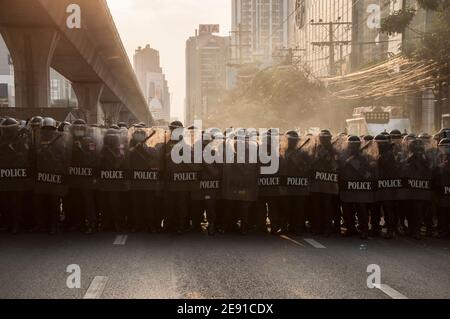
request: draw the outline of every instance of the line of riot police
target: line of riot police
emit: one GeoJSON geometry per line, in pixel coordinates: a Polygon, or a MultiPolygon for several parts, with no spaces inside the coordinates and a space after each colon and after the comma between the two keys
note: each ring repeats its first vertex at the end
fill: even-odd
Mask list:
{"type": "Polygon", "coordinates": [[[194,127],[184,128],[181,122],[172,122],[169,131],[159,128],[150,128],[142,123],[128,128],[124,123],[105,128],[78,120],[73,123],[58,123],[52,118],[35,117],[25,123],[11,118],[1,119],[0,126],[0,221],[2,229],[16,233],[24,231],[57,233],[61,228],[67,231],[83,231],[88,234],[104,230],[123,231],[174,232],[179,234],[206,229],[209,234],[236,232],[246,235],[251,232],[300,235],[308,231],[316,235],[342,234],[348,236],[359,234],[362,239],[382,235],[389,240],[397,234],[410,236],[419,239],[424,231],[426,235],[449,236],[450,193],[450,130],[444,130],[432,137],[425,134],[418,136],[402,134],[398,131],[361,137],[342,134],[335,136],[325,129],[317,136],[301,136],[295,130],[282,134],[272,129],[260,135],[253,131],[239,130],[228,136],[216,129],[200,132],[194,127]],[[280,161],[277,174],[263,175],[261,168],[268,164],[252,158],[253,150],[262,148],[280,161]],[[177,161],[172,154],[193,159],[198,150],[213,160],[191,161],[177,161]],[[183,135],[173,134],[181,128],[183,135]],[[273,146],[274,136],[278,142],[273,146]]]}

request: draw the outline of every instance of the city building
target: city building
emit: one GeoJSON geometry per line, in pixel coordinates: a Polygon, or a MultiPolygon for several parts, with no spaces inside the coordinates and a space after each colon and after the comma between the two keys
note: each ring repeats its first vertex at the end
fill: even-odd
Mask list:
{"type": "Polygon", "coordinates": [[[227,88],[227,66],[230,56],[230,37],[224,37],[212,34],[219,31],[217,25],[200,25],[199,30],[196,30],[195,36],[189,38],[186,43],[186,105],[185,120],[187,124],[192,123],[197,119],[206,121],[209,113],[216,111],[217,106],[220,101],[220,97],[227,88]]]}
{"type": "Polygon", "coordinates": [[[9,106],[14,107],[14,80],[13,75],[12,61],[7,48],[1,36],[0,37],[0,107],[5,107],[9,106]]]}
{"type": "Polygon", "coordinates": [[[139,83],[143,91],[153,117],[154,117],[155,121],[167,123],[170,121],[170,107],[171,102],[169,89],[167,80],[160,65],[160,56],[158,51],[150,47],[151,46],[147,44],[145,48],[140,47],[135,51],[134,58],[134,68],[139,83]]]}
{"type": "MultiPolygon", "coordinates": [[[[0,107],[15,107],[14,76],[14,70],[12,60],[7,47],[1,36],[0,38],[0,107]]],[[[70,82],[56,71],[50,68],[50,99],[52,107],[70,107],[75,108],[77,105],[77,99],[70,82]]]]}
{"type": "MultiPolygon", "coordinates": [[[[417,33],[428,31],[431,25],[432,15],[419,7],[416,0],[311,0],[290,0],[294,18],[288,22],[293,33],[289,34],[289,47],[298,49],[295,53],[294,64],[308,71],[316,78],[322,78],[349,74],[383,61],[401,52],[401,46],[407,46],[418,39],[417,33]],[[410,26],[404,34],[389,35],[382,33],[380,29],[382,19],[392,13],[405,7],[411,7],[416,9],[417,13],[410,26]]],[[[418,93],[414,95],[408,94],[402,99],[397,99],[398,102],[410,116],[413,132],[423,131],[432,132],[440,127],[441,115],[436,112],[435,99],[431,89],[418,93]]]]}
{"type": "Polygon", "coordinates": [[[289,45],[289,30],[290,24],[286,23],[289,19],[289,13],[292,12],[292,2],[288,0],[232,0],[232,21],[231,25],[232,57],[233,61],[238,64],[255,62],[268,63],[272,62],[274,56],[280,55],[289,45]]]}

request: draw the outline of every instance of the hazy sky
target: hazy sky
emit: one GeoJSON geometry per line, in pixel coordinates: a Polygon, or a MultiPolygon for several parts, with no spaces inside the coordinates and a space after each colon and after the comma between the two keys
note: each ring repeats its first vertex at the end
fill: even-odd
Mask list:
{"type": "Polygon", "coordinates": [[[109,6],[123,42],[131,61],[135,50],[139,46],[143,47],[147,44],[160,51],[161,64],[167,78],[172,96],[172,115],[184,120],[185,76],[185,43],[188,37],[193,35],[199,24],[220,24],[222,35],[228,35],[231,28],[231,1],[227,0],[107,0],[109,6]]]}

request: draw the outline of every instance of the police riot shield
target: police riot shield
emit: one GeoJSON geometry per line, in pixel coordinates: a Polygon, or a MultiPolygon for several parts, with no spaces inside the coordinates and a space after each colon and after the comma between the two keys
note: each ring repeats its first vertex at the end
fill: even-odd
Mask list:
{"type": "Polygon", "coordinates": [[[439,152],[440,156],[438,164],[433,171],[433,187],[437,200],[439,207],[450,207],[450,139],[446,138],[439,142],[439,152]]]}
{"type": "Polygon", "coordinates": [[[317,193],[335,195],[339,195],[339,167],[338,162],[340,153],[338,148],[336,148],[336,143],[340,143],[340,139],[331,140],[331,136],[328,138],[314,137],[312,152],[312,162],[310,174],[310,193],[317,193]]]}
{"type": "Polygon", "coordinates": [[[127,175],[128,167],[128,136],[126,136],[122,130],[112,129],[104,129],[102,132],[103,140],[100,153],[99,162],[99,167],[97,179],[98,183],[98,188],[100,191],[115,192],[123,192],[128,191],[129,187],[127,175]]]}
{"type": "Polygon", "coordinates": [[[165,158],[166,168],[166,189],[171,192],[192,192],[199,191],[199,175],[202,161],[201,156],[202,147],[201,140],[201,133],[197,130],[190,130],[182,128],[178,128],[172,133],[168,133],[165,158]],[[200,153],[200,159],[198,157],[200,153]]]}
{"type": "Polygon", "coordinates": [[[247,139],[241,136],[235,136],[233,134],[227,136],[225,143],[225,156],[226,160],[224,165],[223,184],[223,198],[228,200],[249,202],[253,202],[257,201],[258,195],[258,182],[260,170],[257,160],[253,154],[257,153],[258,146],[256,141],[247,139]]]}
{"type": "Polygon", "coordinates": [[[72,140],[70,152],[71,152],[71,158],[68,173],[68,183],[70,188],[77,189],[95,189],[97,176],[99,167],[100,154],[103,142],[103,135],[101,129],[97,127],[92,127],[85,124],[74,124],[71,128],[72,140]]]}
{"type": "MultiPolygon", "coordinates": [[[[258,149],[267,159],[271,159],[269,163],[263,163],[260,158],[260,162],[261,168],[267,167],[274,164],[273,162],[276,161],[280,164],[280,153],[281,151],[280,136],[278,131],[269,131],[262,134],[258,141],[258,149]]],[[[261,169],[258,181],[258,190],[259,196],[271,197],[277,197],[281,196],[282,178],[279,168],[277,171],[270,174],[265,174],[261,169]]]]}
{"type": "Polygon", "coordinates": [[[207,132],[204,134],[203,145],[203,161],[200,176],[200,191],[201,199],[220,199],[222,194],[223,172],[223,165],[225,157],[224,155],[225,140],[222,134],[218,132],[214,133],[207,132]]]}
{"type": "Polygon", "coordinates": [[[376,173],[376,168],[375,161],[372,150],[374,143],[371,142],[363,143],[359,137],[354,136],[349,138],[342,150],[342,156],[340,160],[340,198],[342,202],[349,203],[372,203],[376,201],[377,190],[376,173]]]}
{"type": "Polygon", "coordinates": [[[309,185],[311,161],[311,146],[313,143],[312,137],[300,138],[296,132],[291,132],[291,134],[286,134],[280,138],[280,173],[282,177],[282,182],[281,193],[285,196],[307,196],[309,193],[309,185]]]}
{"type": "Polygon", "coordinates": [[[143,128],[135,127],[130,129],[129,134],[129,145],[130,171],[129,178],[131,190],[150,190],[159,191],[163,189],[164,183],[163,179],[164,165],[164,160],[166,141],[166,131],[160,128],[143,128]]]}
{"type": "Polygon", "coordinates": [[[32,166],[30,160],[30,152],[28,136],[27,134],[22,134],[17,121],[10,119],[5,119],[0,126],[0,192],[17,191],[22,191],[29,190],[32,186],[32,166]]]}
{"type": "Polygon", "coordinates": [[[60,196],[64,196],[67,192],[67,181],[68,169],[70,161],[70,152],[71,138],[70,134],[47,128],[43,128],[40,132],[38,141],[36,147],[35,182],[35,192],[39,194],[60,196]]]}
{"type": "Polygon", "coordinates": [[[407,156],[401,163],[401,171],[403,184],[403,188],[399,191],[400,199],[405,200],[420,200],[427,201],[431,200],[432,176],[432,172],[431,165],[425,155],[425,149],[422,141],[412,136],[407,136],[404,141],[404,145],[407,150],[407,156]]]}
{"type": "Polygon", "coordinates": [[[376,162],[377,192],[377,201],[394,201],[399,199],[399,192],[402,188],[402,183],[399,158],[395,155],[394,146],[390,138],[385,135],[380,135],[375,138],[375,146],[376,150],[374,157],[376,162]]]}

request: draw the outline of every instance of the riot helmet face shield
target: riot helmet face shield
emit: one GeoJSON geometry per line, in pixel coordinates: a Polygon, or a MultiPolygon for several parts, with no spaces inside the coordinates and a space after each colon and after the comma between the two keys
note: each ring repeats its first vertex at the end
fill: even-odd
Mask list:
{"type": "Polygon", "coordinates": [[[147,137],[147,135],[146,131],[141,129],[137,129],[133,134],[132,137],[131,142],[137,144],[144,142],[147,137]]]}
{"type": "Polygon", "coordinates": [[[105,135],[104,140],[104,145],[109,148],[111,149],[115,149],[119,147],[120,145],[120,137],[118,133],[117,132],[113,134],[109,132],[105,135]]]}
{"type": "Polygon", "coordinates": [[[380,135],[376,137],[375,140],[379,154],[385,154],[390,150],[392,149],[391,145],[392,145],[389,137],[385,135],[380,135]]]}
{"type": "Polygon", "coordinates": [[[3,139],[10,140],[15,138],[18,134],[20,129],[19,124],[17,121],[11,118],[9,118],[4,120],[0,126],[0,137],[3,139]]]}
{"type": "Polygon", "coordinates": [[[358,155],[361,151],[361,143],[362,145],[361,139],[355,136],[352,136],[348,138],[347,143],[347,149],[350,156],[354,156],[358,155]]]}
{"type": "Polygon", "coordinates": [[[450,140],[449,138],[445,138],[439,142],[439,153],[440,153],[443,160],[448,161],[450,160],[450,140]]]}
{"type": "Polygon", "coordinates": [[[288,131],[285,136],[287,140],[287,149],[290,150],[295,150],[298,146],[299,141],[300,137],[298,133],[294,131],[288,131]]]}
{"type": "Polygon", "coordinates": [[[86,137],[87,133],[87,126],[85,125],[73,125],[72,130],[73,130],[73,134],[74,138],[78,139],[86,137]]]}
{"type": "Polygon", "coordinates": [[[408,151],[412,154],[417,156],[423,154],[425,149],[423,141],[419,139],[415,139],[408,142],[408,151]]]}
{"type": "Polygon", "coordinates": [[[325,130],[321,132],[319,136],[319,144],[326,148],[331,148],[332,144],[332,136],[330,132],[326,130],[325,130]]]}

